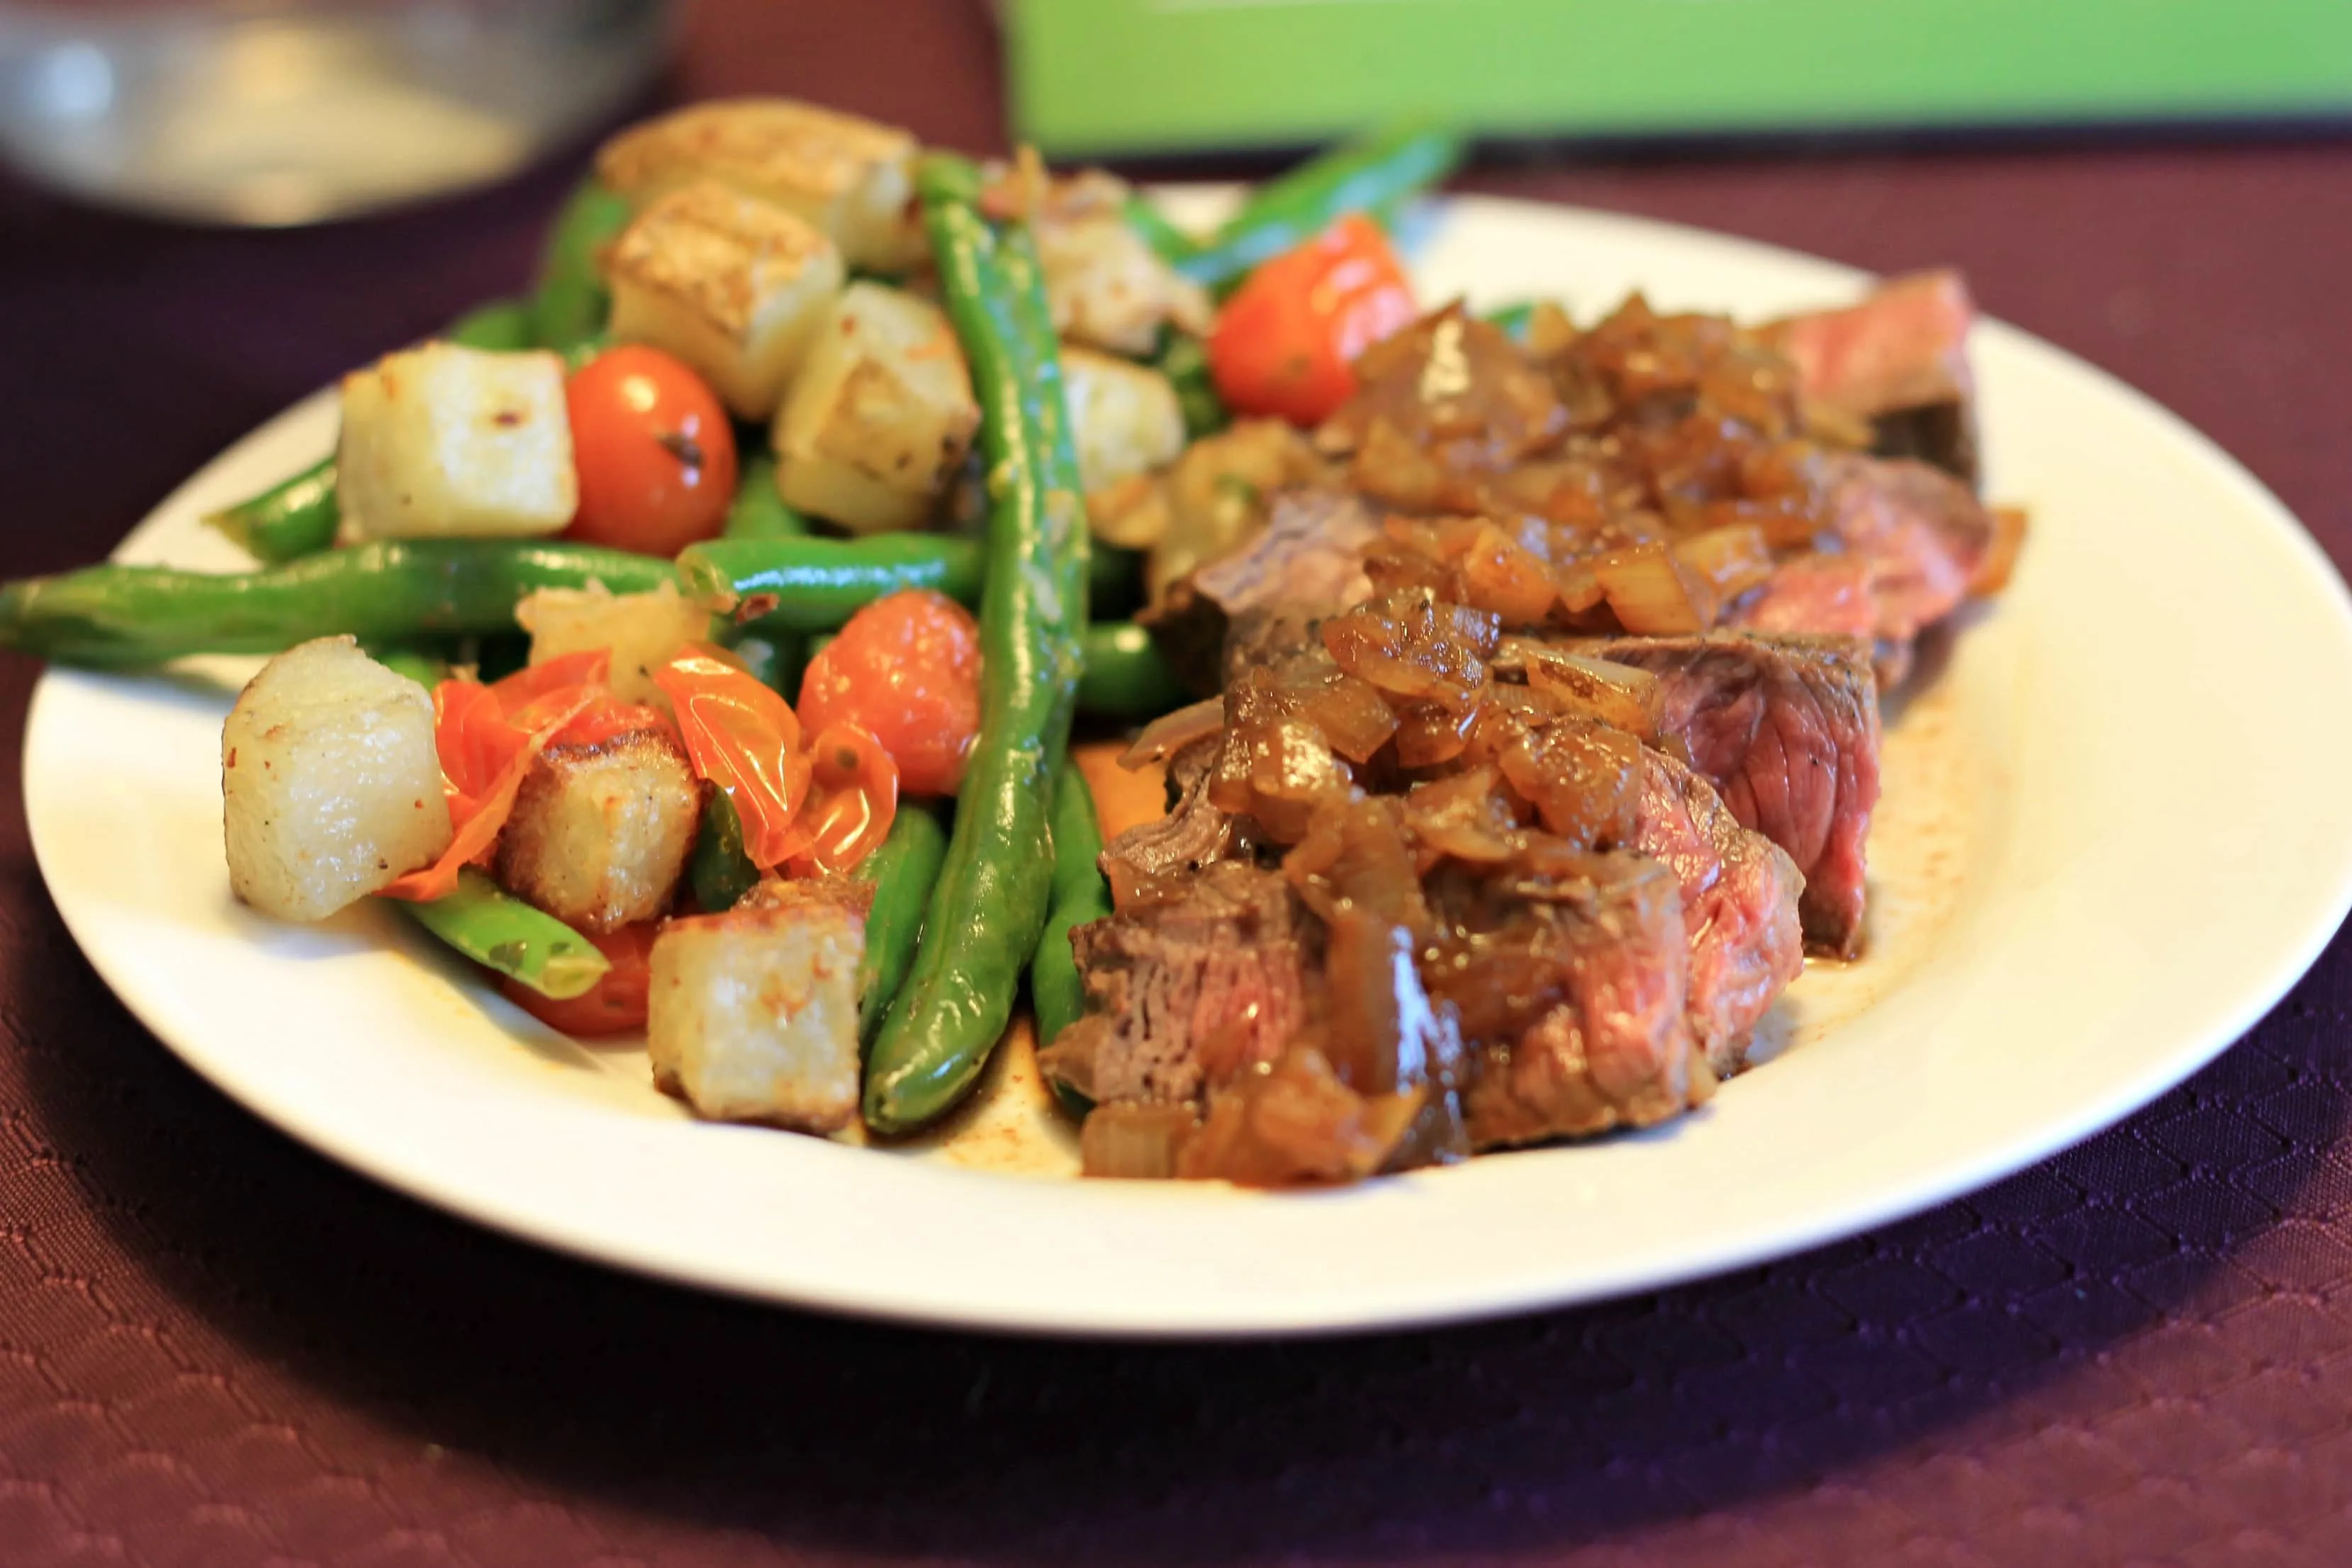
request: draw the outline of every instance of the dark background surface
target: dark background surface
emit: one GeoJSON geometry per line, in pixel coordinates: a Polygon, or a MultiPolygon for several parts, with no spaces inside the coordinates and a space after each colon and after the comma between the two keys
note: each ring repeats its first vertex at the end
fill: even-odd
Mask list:
{"type": "MultiPolygon", "coordinates": [[[[1702,1564],[2352,1563],[2352,1076],[2345,1063],[2352,947],[2340,938],[2276,1013],[2214,1066],[2119,1129],[1981,1194],[1852,1242],[1682,1290],[1486,1326],[1338,1342],[1200,1349],[1025,1343],[887,1330],[703,1299],[545,1256],[415,1206],[323,1162],[225,1101],[127,1017],[58,925],[26,843],[16,751],[35,667],[0,658],[0,1563],[449,1563],[1496,1561],[1702,1564]]],[[[1966,268],[1988,310],[2114,371],[2200,425],[2278,492],[2342,563],[2352,560],[2351,379],[2352,145],[2266,143],[1660,158],[1480,170],[1471,187],[1698,223],[1884,270],[1946,261],[1966,268]]],[[[0,572],[11,576],[94,559],[202,460],[341,370],[520,282],[578,156],[507,189],[319,233],[202,234],[94,215],[0,183],[0,572]]],[[[784,91],[844,105],[979,151],[1003,145],[993,37],[970,4],[794,5],[704,4],[671,94],[784,91]]]]}

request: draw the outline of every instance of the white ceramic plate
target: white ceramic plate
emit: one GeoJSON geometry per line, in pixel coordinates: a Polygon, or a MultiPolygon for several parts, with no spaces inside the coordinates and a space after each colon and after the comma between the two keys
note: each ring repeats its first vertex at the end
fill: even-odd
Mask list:
{"type": "MultiPolygon", "coordinates": [[[[1334,1193],[1261,1196],[1201,1184],[1092,1184],[1034,1173],[1068,1166],[1068,1143],[1039,1121],[1018,1053],[985,1108],[942,1144],[908,1155],[691,1121],[649,1087],[638,1048],[578,1047],[509,1008],[392,913],[369,907],[314,929],[274,924],[231,902],[222,858],[216,743],[240,665],[222,660],[150,679],[50,674],[28,722],[25,791],[36,849],[60,910],[92,962],[134,1012],[193,1067],[278,1127],[396,1188],[516,1236],[649,1274],[782,1302],[929,1322],[1079,1334],[1199,1336],[1329,1331],[1452,1320],[1573,1302],[1696,1277],[1824,1242],[1969,1190],[2082,1138],[2171,1086],[2251,1026],[2317,955],[2352,897],[2352,613],[2331,565],[2280,505],[2211,444],[2135,392],[2021,332],[1989,324],[1977,339],[1994,491],[2032,503],[2034,532],[2014,586],[1889,735],[1888,793],[1874,843],[1875,952],[1853,969],[1809,973],[1780,1011],[1779,1059],[1729,1085],[1705,1112],[1644,1135],[1504,1156],[1334,1193]]],[[[1639,285],[1658,303],[1758,314],[1847,298],[1864,281],[1853,272],[1766,247],[1620,217],[1467,199],[1449,205],[1421,258],[1426,289],[1488,300],[1553,291],[1585,314],[1639,285]]],[[[297,407],[210,465],[131,537],[125,558],[234,566],[194,518],[314,458],[331,441],[334,411],[323,397],[297,407]]]]}

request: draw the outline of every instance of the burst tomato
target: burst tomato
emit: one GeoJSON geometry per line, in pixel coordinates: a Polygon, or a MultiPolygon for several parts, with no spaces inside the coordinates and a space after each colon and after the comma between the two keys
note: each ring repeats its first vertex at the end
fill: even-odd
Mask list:
{"type": "Polygon", "coordinates": [[[898,788],[910,796],[952,795],[959,786],[980,724],[982,665],[976,621],[967,610],[934,590],[901,590],[857,610],[835,638],[811,660],[801,686],[798,712],[814,731],[852,724],[874,737],[897,765],[898,788]]]}

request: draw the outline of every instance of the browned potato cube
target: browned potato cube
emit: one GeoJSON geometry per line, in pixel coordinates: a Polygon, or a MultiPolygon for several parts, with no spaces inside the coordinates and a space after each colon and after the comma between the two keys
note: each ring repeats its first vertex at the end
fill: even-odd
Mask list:
{"type": "Polygon", "coordinates": [[[226,849],[236,897],[264,912],[295,921],[320,921],[435,859],[449,843],[452,830],[435,745],[433,700],[422,687],[369,658],[348,636],[306,641],[270,660],[240,694],[223,728],[226,849]]]}
{"type": "Polygon", "coordinates": [[[601,150],[596,166],[603,180],[640,205],[696,181],[710,181],[795,215],[831,237],[853,266],[898,272],[919,261],[926,250],[913,200],[912,172],[918,144],[909,132],[793,100],[762,98],[698,103],[635,125],[615,136],[601,150]]]}
{"type": "Polygon", "coordinates": [[[600,933],[666,913],[682,875],[698,827],[703,792],[680,745],[667,729],[648,728],[591,744],[551,745],[527,775],[499,843],[495,876],[506,889],[580,930],[600,933]]]}
{"type": "Polygon", "coordinates": [[[845,902],[814,897],[777,907],[751,902],[725,914],[676,920],[665,925],[652,950],[647,1043],[656,1085],[687,1100],[700,1115],[718,1120],[765,1122],[819,1134],[840,1130],[856,1116],[860,1083],[858,971],[864,950],[864,918],[845,902]]]}
{"type": "Polygon", "coordinates": [[[792,213],[705,182],[669,193],[642,210],[616,241],[604,267],[613,293],[612,333],[618,342],[649,344],[675,355],[698,372],[737,416],[764,419],[774,412],[845,277],[841,255],[828,237],[792,213]]]}

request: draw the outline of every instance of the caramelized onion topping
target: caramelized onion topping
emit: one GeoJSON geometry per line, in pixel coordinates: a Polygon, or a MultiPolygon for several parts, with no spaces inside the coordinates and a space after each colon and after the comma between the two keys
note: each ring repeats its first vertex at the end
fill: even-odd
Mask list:
{"type": "Polygon", "coordinates": [[[1643,763],[1639,742],[1630,733],[1570,720],[1525,735],[1498,759],[1501,773],[1518,796],[1533,807],[1548,832],[1579,847],[1604,847],[1629,841],[1633,835],[1643,763]]]}
{"type": "Polygon", "coordinates": [[[1320,1049],[1304,1041],[1293,1045],[1276,1063],[1252,1070],[1210,1098],[1208,1112],[1198,1131],[1186,1139],[1177,1159],[1176,1174],[1189,1179],[1226,1179],[1242,1185],[1277,1186],[1358,1180],[1381,1170],[1405,1140],[1422,1109],[1427,1090],[1365,1096],[1342,1081],[1320,1049]]]}
{"type": "Polygon", "coordinates": [[[1659,634],[1700,630],[1769,574],[1774,562],[1834,537],[1822,462],[1824,436],[1801,406],[1796,369],[1769,339],[1714,315],[1659,314],[1640,295],[1582,331],[1554,310],[1524,347],[1449,306],[1368,352],[1357,364],[1359,391],[1317,436],[1323,450],[1349,455],[1355,488],[1398,511],[1365,564],[1378,593],[1422,593],[1496,616],[1504,626],[1659,634]]]}

